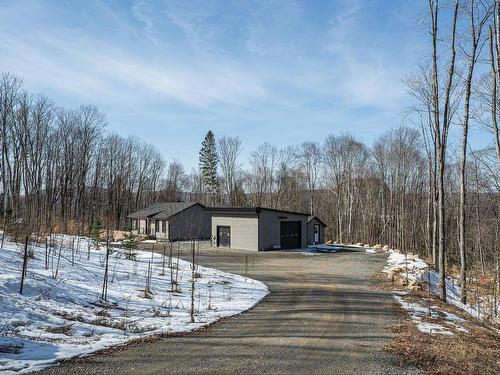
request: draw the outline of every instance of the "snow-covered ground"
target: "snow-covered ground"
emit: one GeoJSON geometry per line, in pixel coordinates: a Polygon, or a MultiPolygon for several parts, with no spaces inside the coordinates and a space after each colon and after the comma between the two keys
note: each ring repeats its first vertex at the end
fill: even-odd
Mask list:
{"type": "MultiPolygon", "coordinates": [[[[439,295],[439,276],[438,272],[429,267],[426,263],[416,255],[410,254],[406,256],[402,253],[397,252],[393,250],[389,250],[389,256],[387,261],[387,265],[383,271],[388,274],[399,274],[401,278],[408,278],[410,284],[415,283],[425,285],[426,291],[430,282],[430,290],[434,295],[439,295]]],[[[476,318],[487,318],[478,310],[477,306],[468,304],[466,305],[460,301],[461,294],[459,285],[454,278],[446,277],[446,284],[447,302],[461,309],[476,318]]]]}
{"type": "Polygon", "coordinates": [[[422,260],[417,256],[410,254],[406,255],[402,253],[397,252],[391,249],[388,252],[387,266],[384,268],[384,272],[393,274],[400,273],[404,277],[408,276],[408,280],[418,282],[423,281],[427,282],[427,271],[428,265],[422,260]]]}
{"type": "Polygon", "coordinates": [[[143,251],[135,251],[137,260],[126,260],[122,250],[114,249],[109,259],[109,282],[106,302],[101,299],[105,260],[105,249],[93,250],[86,238],[75,242],[79,244],[76,250],[71,250],[72,237],[59,236],[49,258],[49,267],[45,270],[45,246],[32,247],[22,296],[19,291],[23,258],[23,245],[7,241],[0,253],[0,373],[28,372],[40,369],[62,359],[87,354],[145,336],[191,331],[211,323],[221,318],[237,314],[252,307],[269,293],[264,283],[240,276],[197,266],[195,280],[195,323],[190,323],[191,293],[191,264],[180,259],[178,266],[178,291],[171,292],[171,270],[175,278],[177,271],[175,265],[177,260],[174,256],[172,269],[164,265],[161,255],[143,251]],[[150,292],[146,291],[146,280],[150,261],[151,265],[150,292]]]}
{"type": "Polygon", "coordinates": [[[432,334],[453,335],[455,331],[468,332],[468,330],[462,326],[465,320],[454,314],[444,311],[435,305],[429,306],[429,300],[427,300],[427,306],[423,306],[422,304],[415,302],[409,302],[404,299],[407,294],[403,292],[394,292],[394,297],[399,303],[402,308],[408,313],[418,329],[422,332],[432,334]]]}

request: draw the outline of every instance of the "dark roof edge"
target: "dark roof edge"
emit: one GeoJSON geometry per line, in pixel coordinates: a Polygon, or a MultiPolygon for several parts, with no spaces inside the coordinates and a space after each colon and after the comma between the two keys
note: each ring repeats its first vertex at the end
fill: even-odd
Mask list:
{"type": "MultiPolygon", "coordinates": [[[[165,207],[155,207],[164,203],[157,203],[150,206],[141,209],[131,213],[126,218],[135,219],[140,219],[145,217],[150,218],[157,215],[167,210],[165,207]],[[147,210],[153,210],[152,213],[146,215],[144,212],[145,210],[147,213],[147,210]]],[[[169,217],[173,216],[195,205],[199,205],[206,209],[204,205],[198,202],[164,202],[167,203],[185,203],[190,205],[180,211],[172,215],[168,216],[169,217]]]]}
{"type": "Polygon", "coordinates": [[[140,212],[141,210],[134,212],[128,215],[127,218],[136,219],[146,217],[148,218],[156,215],[164,211],[164,209],[160,209],[157,211],[153,211],[153,213],[147,214],[143,214],[140,212]]]}
{"type": "Polygon", "coordinates": [[[294,214],[298,215],[309,216],[309,214],[298,212],[284,210],[276,209],[261,207],[206,207],[207,211],[211,213],[260,213],[261,211],[265,211],[280,212],[290,214],[294,214]]]}
{"type": "Polygon", "coordinates": [[[315,219],[319,221],[324,227],[328,227],[327,226],[321,219],[316,216],[309,216],[308,221],[308,223],[315,219]]]}
{"type": "MultiPolygon", "coordinates": [[[[198,202],[192,202],[192,204],[181,210],[167,217],[169,218],[179,214],[194,206],[198,205],[206,209],[206,206],[198,202]]],[[[153,215],[155,216],[161,214],[163,211],[153,215]]],[[[188,203],[190,203],[189,201],[188,203]]]]}

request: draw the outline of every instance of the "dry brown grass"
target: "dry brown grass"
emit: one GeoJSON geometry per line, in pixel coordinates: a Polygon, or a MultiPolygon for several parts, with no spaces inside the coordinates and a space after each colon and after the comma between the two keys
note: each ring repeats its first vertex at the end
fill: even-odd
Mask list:
{"type": "Polygon", "coordinates": [[[47,332],[57,334],[63,334],[67,336],[70,336],[72,333],[72,325],[65,325],[61,326],[57,326],[46,329],[47,332]]]}
{"type": "Polygon", "coordinates": [[[94,314],[97,316],[104,317],[109,317],[111,316],[109,312],[107,310],[103,309],[98,311],[94,314]]]}
{"type": "Polygon", "coordinates": [[[387,346],[385,350],[398,354],[405,364],[413,365],[421,369],[426,373],[435,374],[500,374],[500,340],[498,334],[481,327],[469,328],[469,333],[458,333],[452,336],[447,336],[436,334],[432,335],[420,332],[410,320],[405,321],[393,327],[393,332],[397,334],[393,341],[387,346]]]}
{"type": "MultiPolygon", "coordinates": [[[[453,313],[467,320],[463,327],[469,331],[468,333],[455,331],[454,336],[448,336],[437,334],[431,334],[420,332],[407,314],[395,300],[390,306],[401,318],[401,322],[391,327],[395,336],[393,340],[385,349],[400,356],[403,364],[416,366],[426,374],[470,374],[479,375],[500,374],[500,335],[493,327],[489,327],[467,315],[456,307],[444,304],[438,298],[432,298],[432,305],[437,305],[441,310],[453,313]]],[[[388,290],[408,290],[391,283],[384,274],[380,274],[376,277],[379,287],[388,290]]],[[[415,301],[426,307],[426,302],[422,300],[428,296],[425,291],[409,294],[406,300],[415,301]]]]}

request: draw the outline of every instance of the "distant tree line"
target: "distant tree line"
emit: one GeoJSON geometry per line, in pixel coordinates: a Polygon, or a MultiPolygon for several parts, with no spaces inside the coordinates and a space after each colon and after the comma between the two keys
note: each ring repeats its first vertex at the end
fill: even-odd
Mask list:
{"type": "MultiPolygon", "coordinates": [[[[107,132],[105,116],[93,106],[82,106],[72,111],[58,107],[46,97],[32,95],[23,90],[21,79],[6,72],[0,78],[1,164],[1,214],[4,227],[23,228],[31,232],[47,233],[56,231],[88,234],[96,220],[116,230],[127,227],[127,214],[158,201],[198,201],[208,205],[259,206],[305,212],[318,216],[328,224],[327,238],[344,242],[385,243],[402,250],[417,252],[436,258],[436,207],[434,148],[428,132],[417,128],[399,127],[389,130],[376,139],[370,147],[349,134],[331,135],[322,143],[306,142],[281,148],[265,143],[251,153],[245,167],[241,156],[243,143],[236,137],[226,136],[217,139],[210,131],[200,149],[200,169],[188,173],[177,159],[167,163],[161,153],[152,146],[134,138],[126,138],[107,132]]],[[[471,257],[484,269],[491,260],[496,260],[498,249],[498,196],[499,180],[498,167],[493,148],[469,151],[467,192],[470,200],[466,214],[471,223],[467,244],[471,257]]],[[[459,259],[460,153],[450,153],[444,186],[446,193],[446,240],[449,260],[455,263],[459,259]]]]}
{"type": "MultiPolygon", "coordinates": [[[[88,234],[93,223],[98,220],[107,223],[112,227],[120,228],[126,225],[125,217],[133,210],[157,201],[160,189],[163,194],[171,194],[171,181],[163,179],[165,162],[160,152],[150,145],[131,137],[126,138],[105,131],[106,117],[93,106],[83,105],[75,109],[65,109],[57,106],[45,96],[32,94],[23,89],[21,79],[8,72],[0,75],[0,131],[1,157],[0,161],[1,215],[3,227],[31,232],[44,233],[57,231],[88,234]]],[[[174,162],[170,169],[175,170],[176,166],[174,162]]]]}

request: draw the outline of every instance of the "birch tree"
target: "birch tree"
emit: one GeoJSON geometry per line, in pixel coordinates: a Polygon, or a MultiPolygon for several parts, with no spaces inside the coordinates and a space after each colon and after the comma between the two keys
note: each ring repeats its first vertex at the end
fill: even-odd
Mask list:
{"type": "Polygon", "coordinates": [[[479,0],[470,0],[468,7],[466,10],[469,16],[470,27],[469,44],[469,50],[462,49],[468,61],[467,73],[464,84],[464,97],[462,125],[461,155],[460,166],[460,196],[459,219],[459,247],[461,263],[461,274],[460,278],[461,282],[461,302],[465,304],[467,300],[466,275],[467,262],[466,261],[466,194],[466,165],[470,112],[471,90],[474,70],[479,54],[478,50],[482,41],[482,35],[483,29],[491,13],[491,6],[479,0]]]}

